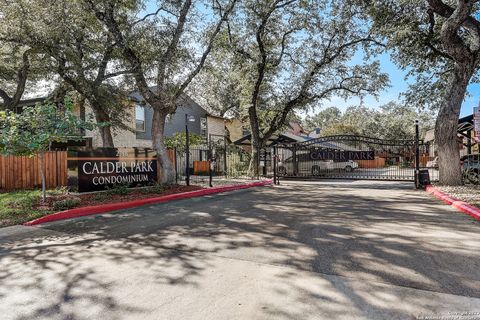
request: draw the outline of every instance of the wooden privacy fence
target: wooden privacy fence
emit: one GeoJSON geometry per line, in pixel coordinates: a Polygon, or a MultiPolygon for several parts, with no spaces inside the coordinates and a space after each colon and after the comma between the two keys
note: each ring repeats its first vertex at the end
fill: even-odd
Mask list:
{"type": "MultiPolygon", "coordinates": [[[[29,157],[23,156],[0,156],[0,190],[5,191],[10,190],[29,189],[41,187],[40,164],[40,160],[38,156],[29,157]]],[[[46,183],[46,188],[53,188],[67,186],[67,151],[50,151],[45,153],[44,168],[46,183]]]]}
{"type": "Polygon", "coordinates": [[[375,160],[354,160],[359,164],[359,168],[381,168],[385,167],[385,165],[386,159],[382,157],[375,157],[375,160]]]}
{"type": "MultiPolygon", "coordinates": [[[[0,191],[5,191],[25,189],[41,188],[40,164],[40,160],[38,156],[29,157],[23,156],[0,156],[0,191]]],[[[50,151],[45,153],[44,165],[44,169],[47,189],[67,186],[68,171],[67,164],[67,151],[50,151]]],[[[168,150],[168,156],[172,162],[176,162],[175,150],[168,150]]]]}

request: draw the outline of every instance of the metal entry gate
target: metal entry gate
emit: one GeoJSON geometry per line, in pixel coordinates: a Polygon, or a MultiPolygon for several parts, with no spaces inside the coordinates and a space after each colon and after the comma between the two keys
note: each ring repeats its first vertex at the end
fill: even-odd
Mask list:
{"type": "MultiPolygon", "coordinates": [[[[383,180],[415,181],[417,140],[385,140],[361,136],[339,135],[318,138],[300,143],[279,145],[275,146],[275,175],[280,178],[333,178],[383,180]]],[[[438,170],[433,162],[434,157],[430,155],[429,145],[418,141],[418,153],[419,169],[428,169],[432,181],[438,180],[438,170]]]]}

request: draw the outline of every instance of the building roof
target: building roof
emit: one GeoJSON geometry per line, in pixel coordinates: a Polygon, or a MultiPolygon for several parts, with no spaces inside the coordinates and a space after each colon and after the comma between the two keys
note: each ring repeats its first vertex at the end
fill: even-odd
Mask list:
{"type": "MultiPolygon", "coordinates": [[[[458,122],[458,132],[461,133],[467,131],[473,130],[473,114],[460,118],[458,122]]],[[[432,130],[428,130],[425,134],[424,141],[428,142],[430,141],[434,141],[435,139],[435,129],[430,129],[432,130]]]]}
{"type": "Polygon", "coordinates": [[[221,116],[217,116],[210,113],[207,113],[207,116],[210,117],[214,118],[223,119],[224,121],[229,120],[221,116]]]}
{"type": "Polygon", "coordinates": [[[458,131],[461,132],[473,130],[473,114],[472,114],[459,119],[458,127],[458,131]]]}

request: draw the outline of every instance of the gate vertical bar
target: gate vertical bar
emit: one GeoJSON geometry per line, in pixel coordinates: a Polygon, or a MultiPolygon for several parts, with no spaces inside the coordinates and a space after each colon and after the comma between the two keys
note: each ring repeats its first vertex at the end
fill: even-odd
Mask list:
{"type": "Polygon", "coordinates": [[[293,175],[296,176],[297,176],[298,172],[297,157],[296,150],[297,152],[297,145],[295,144],[294,143],[292,152],[293,166],[293,175]]]}
{"type": "Polygon", "coordinates": [[[277,152],[277,148],[275,145],[273,148],[273,180],[275,186],[277,183],[277,152]]]}
{"type": "Polygon", "coordinates": [[[223,139],[224,143],[223,154],[224,170],[224,175],[227,176],[227,142],[225,138],[225,136],[223,139]]]}
{"type": "Polygon", "coordinates": [[[174,147],[174,161],[175,177],[175,183],[178,184],[178,164],[177,149],[178,148],[174,147]]]}
{"type": "Polygon", "coordinates": [[[190,172],[189,168],[190,156],[189,158],[190,152],[189,135],[188,120],[188,116],[189,115],[185,114],[185,121],[186,141],[186,185],[189,186],[190,184],[190,172]]]}
{"type": "Polygon", "coordinates": [[[213,187],[213,169],[215,168],[212,168],[214,164],[215,158],[214,154],[213,153],[212,148],[210,145],[208,152],[208,159],[209,177],[209,187],[213,187]]]}
{"type": "Polygon", "coordinates": [[[420,188],[419,174],[420,168],[420,159],[419,140],[419,121],[415,119],[415,184],[417,189],[420,188]]]}

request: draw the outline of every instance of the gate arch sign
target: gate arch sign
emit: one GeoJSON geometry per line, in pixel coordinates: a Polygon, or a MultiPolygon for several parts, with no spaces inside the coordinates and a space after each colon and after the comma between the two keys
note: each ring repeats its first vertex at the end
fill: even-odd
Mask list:
{"type": "Polygon", "coordinates": [[[334,160],[339,161],[360,160],[375,160],[375,151],[371,150],[367,151],[343,151],[315,149],[310,149],[310,158],[313,160],[334,160]]]}

